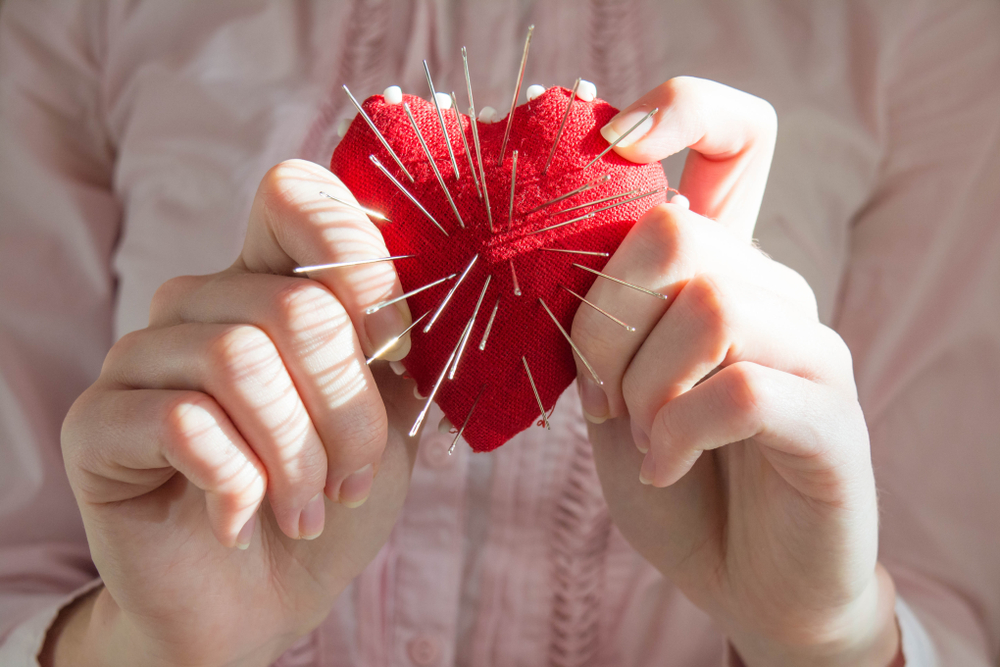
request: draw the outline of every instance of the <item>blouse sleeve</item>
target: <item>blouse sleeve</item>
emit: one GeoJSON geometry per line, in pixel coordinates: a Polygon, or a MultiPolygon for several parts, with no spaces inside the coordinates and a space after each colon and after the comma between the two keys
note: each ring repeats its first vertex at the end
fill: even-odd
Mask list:
{"type": "Polygon", "coordinates": [[[100,77],[104,13],[103,4],[31,0],[7,0],[0,11],[0,665],[34,665],[45,630],[73,593],[93,586],[96,578],[80,516],[65,474],[60,449],[60,426],[71,403],[97,376],[112,339],[111,316],[115,283],[109,262],[119,232],[120,214],[111,187],[114,154],[103,128],[100,77]]]}
{"type": "MultiPolygon", "coordinates": [[[[928,1],[893,55],[878,63],[885,156],[870,200],[853,222],[849,267],[841,290],[835,325],[853,351],[859,392],[868,422],[881,511],[880,558],[892,574],[909,615],[925,629],[940,664],[985,667],[996,664],[1000,642],[1000,440],[1000,4],[981,0],[939,2],[928,1]]],[[[907,665],[935,664],[908,658],[907,665]]]]}

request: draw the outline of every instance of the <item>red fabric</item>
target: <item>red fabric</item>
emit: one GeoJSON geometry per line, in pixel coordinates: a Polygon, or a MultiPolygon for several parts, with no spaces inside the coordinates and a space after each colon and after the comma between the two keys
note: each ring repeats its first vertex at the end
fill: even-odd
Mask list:
{"type": "MultiPolygon", "coordinates": [[[[600,213],[594,218],[533,236],[525,233],[577,217],[605,204],[554,216],[564,208],[632,190],[643,192],[668,185],[660,164],[636,165],[610,152],[587,170],[582,168],[608,145],[599,131],[618,111],[602,100],[575,101],[555,157],[545,177],[541,175],[570,97],[568,89],[556,88],[517,108],[502,165],[496,165],[507,121],[478,125],[495,234],[489,231],[484,204],[477,195],[459,132],[464,132],[474,152],[470,120],[462,115],[461,131],[453,111],[445,111],[445,121],[462,178],[456,183],[433,103],[404,95],[467,227],[461,230],[401,105],[387,105],[381,95],[366,99],[363,106],[417,182],[410,184],[362,118],[356,118],[332,156],[331,169],[347,186],[362,205],[383,212],[393,221],[380,227],[391,255],[418,253],[420,257],[395,263],[405,292],[452,273],[461,273],[476,252],[479,259],[429,333],[421,331],[429,318],[412,330],[412,350],[403,362],[424,396],[429,394],[472,314],[488,273],[493,276],[454,381],[444,381],[435,399],[454,425],[462,425],[483,384],[486,388],[463,435],[476,451],[491,451],[541,419],[521,358],[526,357],[546,411],[550,409],[577,374],[572,350],[537,300],[541,296],[568,332],[580,301],[560,288],[560,283],[584,295],[597,277],[571,265],[575,262],[601,270],[607,258],[540,251],[545,247],[614,252],[632,225],[646,210],[664,201],[665,191],[600,213]],[[368,160],[373,153],[449,233],[447,238],[368,160]],[[520,214],[605,174],[613,176],[608,182],[526,217],[520,214]],[[519,150],[513,224],[508,232],[512,150],[519,150]],[[499,294],[501,304],[484,352],[477,348],[499,294]],[[514,296],[509,259],[513,259],[522,296],[514,296]]],[[[436,308],[455,281],[448,281],[407,300],[414,318],[436,308]]]]}

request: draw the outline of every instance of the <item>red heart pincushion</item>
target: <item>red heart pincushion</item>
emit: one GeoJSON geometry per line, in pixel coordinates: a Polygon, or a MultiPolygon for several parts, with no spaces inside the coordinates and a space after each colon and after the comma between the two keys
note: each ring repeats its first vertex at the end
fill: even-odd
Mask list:
{"type": "MultiPolygon", "coordinates": [[[[461,274],[476,253],[480,256],[428,333],[422,331],[430,316],[411,331],[412,350],[403,362],[423,395],[429,395],[470,320],[488,274],[493,276],[454,379],[442,383],[435,399],[451,422],[461,427],[479,395],[479,401],[463,434],[475,451],[492,451],[541,417],[521,356],[527,360],[544,408],[549,411],[577,374],[572,350],[538,300],[542,298],[568,333],[580,301],[560,286],[585,296],[596,276],[571,265],[575,262],[601,271],[606,257],[544,251],[553,248],[613,253],[636,220],[651,207],[664,201],[667,182],[659,162],[641,166],[627,161],[611,151],[587,169],[583,168],[609,145],[599,131],[618,111],[602,100],[574,101],[554,158],[546,174],[542,173],[571,96],[567,89],[553,87],[536,99],[517,108],[502,163],[497,165],[507,121],[477,125],[494,230],[490,232],[484,201],[479,198],[459,132],[464,132],[470,147],[474,147],[470,118],[444,109],[445,122],[461,176],[456,182],[434,104],[413,96],[404,96],[465,223],[461,228],[421,147],[402,104],[387,104],[382,96],[369,97],[362,105],[416,181],[409,182],[362,118],[356,118],[332,156],[331,168],[362,205],[384,213],[391,221],[380,228],[391,255],[418,254],[415,258],[395,262],[404,291],[410,291],[453,273],[461,274]],[[369,160],[374,154],[449,234],[445,235],[369,160]],[[655,194],[597,213],[594,217],[537,234],[529,233],[653,190],[655,194]],[[534,213],[527,213],[538,206],[604,176],[611,176],[606,182],[534,213]],[[513,221],[509,221],[512,151],[518,150],[513,221]],[[499,307],[484,351],[478,347],[499,296],[499,307]],[[565,209],[616,195],[615,199],[560,214],[565,209]],[[511,263],[512,259],[521,295],[515,295],[511,263]]],[[[452,279],[407,299],[414,318],[435,310],[454,283],[452,279]]]]}

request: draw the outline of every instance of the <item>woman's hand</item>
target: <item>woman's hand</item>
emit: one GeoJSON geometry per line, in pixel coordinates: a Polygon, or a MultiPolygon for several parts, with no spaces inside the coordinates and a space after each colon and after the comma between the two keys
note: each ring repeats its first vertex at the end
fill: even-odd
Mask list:
{"type": "MultiPolygon", "coordinates": [[[[351,195],[330,172],[308,162],[290,161],[273,168],[259,186],[242,255],[230,269],[214,275],[173,279],[160,288],[153,301],[149,328],[124,336],[111,350],[98,381],[73,405],[62,430],[67,471],[83,515],[92,554],[106,586],[93,601],[76,607],[85,617],[69,620],[64,636],[75,638],[75,647],[54,647],[54,656],[73,655],[73,664],[266,665],[325,618],[338,594],[370,562],[387,538],[406,494],[416,441],[405,436],[419,406],[401,379],[365,364],[366,356],[400,333],[411,319],[404,302],[366,317],[365,308],[402,292],[391,262],[316,272],[311,279],[291,276],[294,266],[378,258],[388,254],[377,229],[362,213],[321,196],[321,190],[351,201],[351,195]]],[[[406,337],[386,357],[401,359],[410,348],[406,337]]]]}
{"type": "Polygon", "coordinates": [[[665,301],[599,278],[586,297],[638,329],[630,334],[592,308],[579,308],[571,335],[603,381],[600,387],[580,363],[578,377],[601,483],[615,523],[634,547],[720,624],[748,665],[890,665],[898,650],[892,580],[877,563],[877,502],[865,420],[857,400],[849,350],[835,332],[819,323],[814,295],[801,276],[757,251],[751,237],[768,172],[776,134],[775,114],[767,102],[709,81],[679,77],[654,90],[610,123],[621,132],[655,106],[661,110],[640,139],[627,138],[618,152],[628,159],[649,163],[691,146],[680,189],[691,205],[665,204],[649,212],[633,229],[607,265],[606,273],[665,293],[665,301]]]}

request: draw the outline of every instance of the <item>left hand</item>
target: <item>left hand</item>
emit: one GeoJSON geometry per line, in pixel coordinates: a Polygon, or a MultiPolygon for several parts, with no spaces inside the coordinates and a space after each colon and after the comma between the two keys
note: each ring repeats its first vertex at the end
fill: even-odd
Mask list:
{"type": "Polygon", "coordinates": [[[616,150],[631,161],[651,162],[691,146],[680,188],[691,208],[665,203],[639,220],[603,272],[666,294],[665,301],[599,278],[586,297],[638,329],[631,334],[586,305],[577,311],[571,335],[605,384],[598,386],[578,359],[578,376],[597,468],[614,521],[632,546],[720,624],[747,665],[889,665],[899,653],[892,580],[877,562],[878,512],[866,425],[857,398],[850,353],[838,334],[819,322],[814,294],[801,275],[761,254],[751,241],[777,134],[775,113],[765,101],[710,81],[679,77],[655,89],[611,121],[621,131],[654,106],[661,109],[643,136],[616,150]]]}

